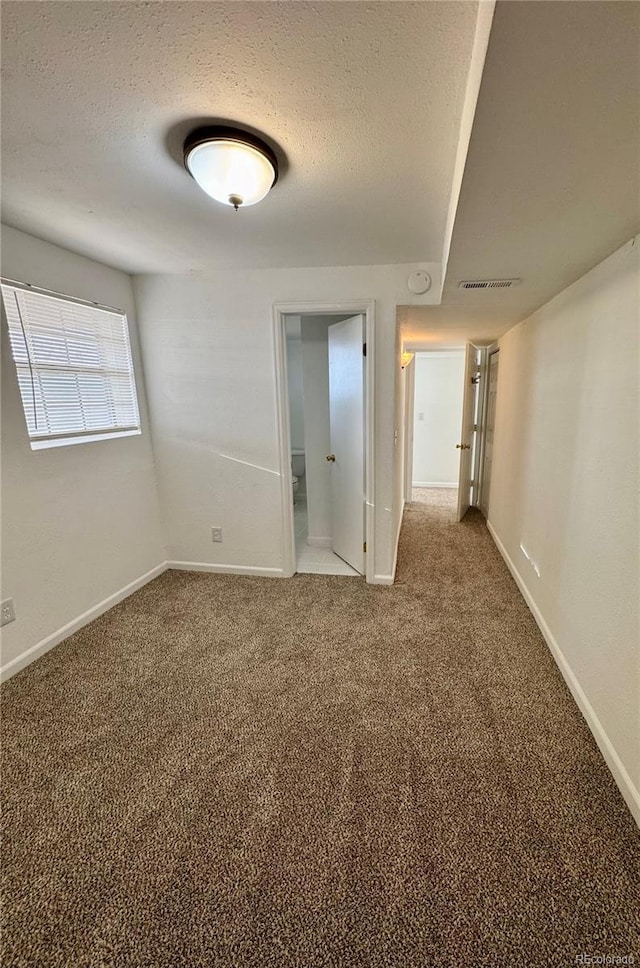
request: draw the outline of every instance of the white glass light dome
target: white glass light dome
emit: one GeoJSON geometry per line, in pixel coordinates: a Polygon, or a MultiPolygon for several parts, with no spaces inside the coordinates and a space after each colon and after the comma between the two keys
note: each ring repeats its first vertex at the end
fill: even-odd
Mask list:
{"type": "Polygon", "coordinates": [[[184,151],[185,166],[198,184],[209,196],[222,203],[238,208],[253,205],[265,197],[277,179],[277,164],[275,156],[269,147],[254,136],[230,128],[212,127],[194,132],[185,142],[184,151]]]}

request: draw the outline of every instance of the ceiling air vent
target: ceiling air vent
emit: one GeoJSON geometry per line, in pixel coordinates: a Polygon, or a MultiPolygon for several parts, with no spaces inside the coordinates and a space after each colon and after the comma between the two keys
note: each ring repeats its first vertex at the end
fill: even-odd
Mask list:
{"type": "Polygon", "coordinates": [[[471,280],[463,280],[458,283],[458,288],[479,290],[482,289],[502,289],[511,288],[518,285],[522,281],[518,278],[507,279],[471,280]]]}

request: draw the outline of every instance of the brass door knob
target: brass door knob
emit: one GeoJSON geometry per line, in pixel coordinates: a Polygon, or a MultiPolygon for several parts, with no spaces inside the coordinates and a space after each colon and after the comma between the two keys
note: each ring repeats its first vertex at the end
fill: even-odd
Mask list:
{"type": "Polygon", "coordinates": [[[470,449],[470,445],[468,444],[456,444],[456,449],[462,449],[460,450],[470,449]]]}
{"type": "Polygon", "coordinates": [[[326,456],[326,460],[329,462],[335,462],[336,458],[334,454],[331,454],[326,456]]]}

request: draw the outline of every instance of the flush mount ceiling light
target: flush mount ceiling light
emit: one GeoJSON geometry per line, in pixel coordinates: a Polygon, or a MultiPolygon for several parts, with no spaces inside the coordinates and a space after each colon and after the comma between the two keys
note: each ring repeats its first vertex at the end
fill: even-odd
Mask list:
{"type": "Polygon", "coordinates": [[[278,179],[277,159],[271,148],[257,136],[233,127],[219,126],[197,128],[187,138],[184,144],[184,165],[204,192],[219,202],[238,208],[252,205],[262,200],[278,179]]]}

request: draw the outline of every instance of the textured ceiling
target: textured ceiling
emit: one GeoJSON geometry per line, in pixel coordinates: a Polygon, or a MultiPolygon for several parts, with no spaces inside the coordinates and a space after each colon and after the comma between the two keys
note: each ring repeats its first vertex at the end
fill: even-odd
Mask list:
{"type": "Polygon", "coordinates": [[[640,231],[640,4],[633,2],[499,2],[496,8],[457,213],[443,297],[444,305],[495,310],[496,321],[515,322],[525,317],[640,231]],[[458,282],[466,278],[505,278],[522,277],[522,284],[512,290],[477,292],[458,289],[458,282]]]}
{"type": "Polygon", "coordinates": [[[404,349],[436,349],[461,347],[468,341],[475,342],[481,345],[492,343],[509,329],[512,324],[507,321],[497,321],[494,310],[482,306],[462,307],[438,305],[418,307],[402,306],[397,309],[397,322],[401,328],[404,349]]]}
{"type": "Polygon", "coordinates": [[[12,226],[132,272],[197,270],[209,267],[271,267],[398,263],[440,260],[478,5],[474,2],[155,2],[45,2],[3,2],[3,220],[12,226]],[[173,157],[190,119],[221,119],[263,131],[286,157],[283,176],[264,202],[238,214],[207,199],[173,157]]]}
{"type": "Polygon", "coordinates": [[[404,308],[400,316],[405,342],[414,345],[449,345],[483,337],[497,337],[539,307],[640,231],[640,4],[629,2],[497,2],[458,206],[441,307],[404,308]],[[522,278],[522,284],[510,290],[465,291],[458,288],[460,279],[508,277],[522,278]]]}

